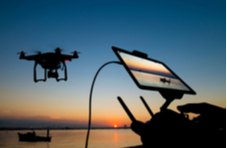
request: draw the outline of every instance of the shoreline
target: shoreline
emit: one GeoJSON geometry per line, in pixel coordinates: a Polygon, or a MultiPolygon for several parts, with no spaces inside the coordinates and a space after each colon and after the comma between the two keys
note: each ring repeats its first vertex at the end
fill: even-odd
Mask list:
{"type": "MultiPolygon", "coordinates": [[[[6,131],[21,130],[48,130],[46,129],[53,130],[87,130],[87,128],[85,127],[43,127],[37,128],[23,127],[7,128],[2,127],[1,129],[0,127],[0,131],[6,131]]],[[[118,128],[110,127],[92,127],[91,130],[104,130],[108,129],[112,130],[112,129],[116,130],[117,129],[121,130],[126,129],[130,129],[130,127],[116,127],[118,128]]]]}

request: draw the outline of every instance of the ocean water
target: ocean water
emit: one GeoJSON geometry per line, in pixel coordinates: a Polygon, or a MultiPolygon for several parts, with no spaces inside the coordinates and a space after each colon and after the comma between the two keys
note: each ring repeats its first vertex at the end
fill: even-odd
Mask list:
{"type": "MultiPolygon", "coordinates": [[[[18,137],[17,133],[20,132],[29,132],[25,130],[18,131],[14,130],[16,131],[0,131],[0,148],[84,148],[85,146],[86,135],[87,131],[85,130],[50,130],[50,134],[52,138],[51,142],[22,142],[18,141],[18,137]]],[[[91,130],[90,133],[89,143],[88,147],[91,148],[122,148],[132,146],[141,145],[141,142],[139,136],[138,136],[129,129],[97,129],[95,130],[91,130]]],[[[46,134],[46,130],[36,130],[37,135],[41,135],[45,136],[46,134]]]]}

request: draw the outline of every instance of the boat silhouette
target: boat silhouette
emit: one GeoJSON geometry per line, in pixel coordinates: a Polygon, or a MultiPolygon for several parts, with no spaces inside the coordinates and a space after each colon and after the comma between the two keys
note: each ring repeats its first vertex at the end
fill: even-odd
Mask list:
{"type": "Polygon", "coordinates": [[[47,135],[45,136],[40,136],[35,133],[35,131],[31,132],[23,133],[18,132],[18,135],[19,141],[32,142],[50,142],[52,137],[50,136],[49,135],[49,128],[47,131],[47,135]]]}

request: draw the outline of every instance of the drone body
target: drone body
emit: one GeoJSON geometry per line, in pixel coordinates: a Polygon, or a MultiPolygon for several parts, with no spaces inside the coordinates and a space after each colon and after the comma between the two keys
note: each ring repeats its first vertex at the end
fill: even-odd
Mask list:
{"type": "Polygon", "coordinates": [[[55,51],[56,52],[48,52],[44,53],[38,52],[38,54],[26,56],[24,52],[22,51],[21,50],[19,59],[31,61],[34,61],[34,70],[33,68],[34,76],[34,82],[45,81],[46,81],[47,77],[50,78],[55,78],[57,82],[58,81],[64,80],[65,82],[67,79],[67,67],[65,62],[68,61],[70,61],[79,57],[77,51],[74,51],[72,55],[62,54],[60,48],[56,48],[55,51]],[[42,79],[37,79],[37,74],[36,70],[38,63],[44,70],[44,78],[42,79]],[[59,78],[58,70],[60,69],[64,69],[64,76],[63,78],[59,78]]]}

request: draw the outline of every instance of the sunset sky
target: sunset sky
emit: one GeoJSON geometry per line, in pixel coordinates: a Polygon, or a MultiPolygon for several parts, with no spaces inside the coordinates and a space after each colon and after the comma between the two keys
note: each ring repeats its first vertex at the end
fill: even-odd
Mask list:
{"type": "MultiPolygon", "coordinates": [[[[147,53],[149,57],[164,62],[191,87],[196,91],[197,95],[184,95],[183,99],[174,101],[169,107],[175,110],[177,105],[196,102],[205,102],[224,107],[226,106],[226,7],[225,0],[154,0],[98,0],[94,1],[74,0],[41,0],[37,1],[25,0],[0,0],[0,64],[1,68],[0,79],[0,126],[17,126],[17,124],[42,124],[51,123],[51,125],[69,125],[86,126],[88,118],[88,102],[90,89],[93,77],[100,66],[106,62],[119,60],[110,47],[115,46],[131,51],[135,49],[147,53]],[[45,82],[33,83],[33,62],[19,59],[17,52],[22,50],[28,54],[34,54],[38,51],[46,52],[52,51],[57,47],[64,48],[63,52],[68,54],[75,50],[80,51],[79,58],[67,63],[68,73],[68,81],[57,82],[53,79],[49,79],[45,82]]],[[[104,68],[98,76],[93,92],[92,124],[109,126],[131,124],[129,119],[117,100],[117,96],[121,96],[138,120],[146,121],[151,118],[139,98],[140,95],[145,98],[153,112],[158,112],[164,100],[157,91],[150,91],[140,90],[129,76],[123,66],[113,64],[104,68]]],[[[40,67],[39,73],[43,72],[40,67]]]]}

